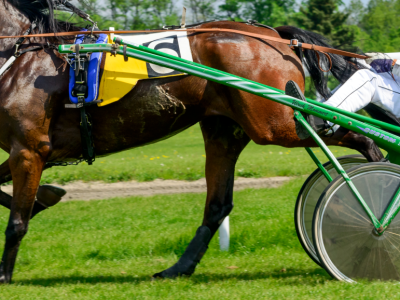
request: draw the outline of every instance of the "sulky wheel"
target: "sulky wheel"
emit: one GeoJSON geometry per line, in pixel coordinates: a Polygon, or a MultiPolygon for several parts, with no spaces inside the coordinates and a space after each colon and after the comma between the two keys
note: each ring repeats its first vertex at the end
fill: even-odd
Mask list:
{"type": "MultiPolygon", "coordinates": [[[[303,185],[298,196],[295,208],[295,224],[297,235],[302,246],[311,259],[319,265],[319,261],[315,251],[312,236],[312,223],[315,207],[320,196],[329,183],[323,173],[322,173],[318,167],[307,179],[303,185]]],[[[349,169],[364,163],[368,162],[366,158],[361,155],[349,155],[336,158],[346,171],[349,169]]],[[[337,177],[338,174],[331,163],[328,161],[323,165],[333,179],[337,177]]]]}
{"type": "MultiPolygon", "coordinates": [[[[313,222],[313,232],[314,246],[320,262],[327,271],[336,279],[353,283],[356,279],[400,280],[400,215],[396,216],[385,232],[380,237],[376,232],[370,219],[342,177],[338,177],[330,183],[321,196],[316,207],[313,222]]],[[[400,166],[388,163],[369,163],[350,169],[347,173],[363,198],[379,221],[400,185],[400,166]]]]}

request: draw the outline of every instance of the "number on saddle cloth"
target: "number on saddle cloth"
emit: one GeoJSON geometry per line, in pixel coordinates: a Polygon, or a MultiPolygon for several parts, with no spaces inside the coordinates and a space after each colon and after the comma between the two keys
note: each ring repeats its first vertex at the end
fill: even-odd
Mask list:
{"type": "MultiPolygon", "coordinates": [[[[69,93],[70,101],[75,104],[79,103],[77,93],[85,93],[84,99],[85,103],[89,103],[97,100],[99,93],[100,70],[100,66],[102,58],[103,53],[93,53],[91,54],[88,62],[83,65],[85,69],[83,73],[85,75],[79,74],[78,76],[84,77],[78,79],[82,79],[83,83],[77,84],[77,79],[75,76],[75,72],[74,68],[70,67],[69,78],[69,93]]],[[[97,40],[87,35],[82,35],[77,36],[75,44],[90,44],[94,43],[99,44],[107,43],[108,39],[108,34],[99,34],[97,40]]],[[[81,31],[87,31],[86,29],[81,31]]]]}

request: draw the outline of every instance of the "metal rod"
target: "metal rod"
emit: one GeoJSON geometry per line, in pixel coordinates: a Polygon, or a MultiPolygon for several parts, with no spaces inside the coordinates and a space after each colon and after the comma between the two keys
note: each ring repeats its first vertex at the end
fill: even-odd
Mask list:
{"type": "Polygon", "coordinates": [[[324,175],[328,181],[328,182],[332,182],[333,180],[329,173],[328,172],[324,167],[323,165],[319,160],[311,149],[312,148],[306,147],[305,148],[305,149],[313,160],[314,162],[324,175]]]}
{"type": "Polygon", "coordinates": [[[380,221],[382,225],[382,229],[378,231],[379,235],[383,234],[384,232],[388,227],[394,218],[398,213],[400,210],[400,186],[397,191],[386,210],[385,211],[380,221]]]}
{"type": "MultiPolygon", "coordinates": [[[[390,130],[400,134],[400,128],[396,126],[367,117],[338,108],[307,98],[306,98],[309,103],[319,106],[344,115],[367,123],[378,127],[384,129],[390,130]]],[[[126,45],[134,49],[141,50],[146,52],[155,54],[178,61],[190,63],[192,65],[196,65],[204,68],[213,69],[206,66],[185,60],[179,57],[167,54],[138,44],[132,43],[125,41],[121,38],[115,37],[114,40],[115,42],[118,38],[118,42],[122,45],[126,45]]],[[[231,74],[222,71],[218,71],[222,74],[231,75],[231,74]]],[[[284,91],[270,87],[271,88],[282,93],[284,91]]]]}
{"type": "Polygon", "coordinates": [[[318,135],[311,127],[299,111],[295,111],[294,115],[297,120],[304,126],[311,136],[328,158],[336,170],[343,178],[356,198],[359,202],[369,217],[376,230],[378,231],[382,230],[382,225],[373,213],[347,174],[330,150],[318,135]]]}

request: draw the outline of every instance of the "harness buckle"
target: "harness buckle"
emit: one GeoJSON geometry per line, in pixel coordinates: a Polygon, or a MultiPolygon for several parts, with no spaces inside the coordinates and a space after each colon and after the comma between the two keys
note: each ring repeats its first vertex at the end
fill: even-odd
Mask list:
{"type": "Polygon", "coordinates": [[[14,56],[18,57],[19,56],[18,53],[20,44],[16,44],[16,47],[14,56]]]}
{"type": "Polygon", "coordinates": [[[117,50],[119,50],[119,46],[121,46],[117,43],[111,45],[112,50],[110,51],[111,55],[112,56],[116,57],[117,53],[117,50]]]}
{"type": "Polygon", "coordinates": [[[302,43],[297,40],[299,39],[291,39],[290,42],[291,43],[287,46],[292,47],[302,47],[302,43]]]}
{"type": "Polygon", "coordinates": [[[69,50],[74,52],[79,49],[79,51],[84,49],[84,46],[82,46],[78,44],[71,46],[69,50]],[[78,48],[75,47],[78,46],[78,48]]]}

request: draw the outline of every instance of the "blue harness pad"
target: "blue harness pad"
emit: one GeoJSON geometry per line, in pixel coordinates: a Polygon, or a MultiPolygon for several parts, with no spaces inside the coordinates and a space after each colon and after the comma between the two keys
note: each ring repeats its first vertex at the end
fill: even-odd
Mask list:
{"type": "MultiPolygon", "coordinates": [[[[91,54],[88,67],[87,74],[87,85],[88,89],[87,96],[85,99],[85,103],[88,103],[97,100],[99,88],[100,74],[100,65],[102,58],[103,53],[96,52],[91,54]]],[[[75,72],[74,68],[70,67],[69,76],[69,95],[71,103],[78,104],[78,98],[72,95],[72,92],[75,86],[75,72]]],[[[107,43],[108,38],[108,34],[99,34],[99,38],[97,39],[96,44],[102,44],[107,43]]],[[[85,35],[82,34],[77,36],[75,44],[80,44],[83,42],[85,35]]],[[[81,31],[86,31],[85,29],[81,31]]]]}

